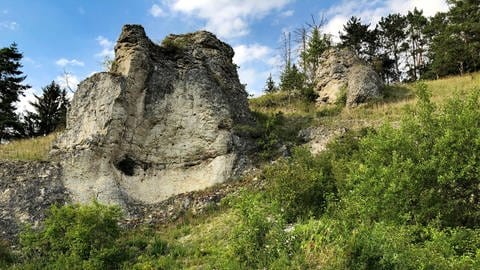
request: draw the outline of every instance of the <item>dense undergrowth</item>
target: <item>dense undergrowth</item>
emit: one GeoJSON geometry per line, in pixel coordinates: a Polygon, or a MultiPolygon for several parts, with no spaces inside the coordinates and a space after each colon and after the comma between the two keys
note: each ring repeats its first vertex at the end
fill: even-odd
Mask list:
{"type": "Polygon", "coordinates": [[[147,227],[127,230],[116,225],[121,215],[117,208],[98,205],[54,207],[41,230],[26,229],[21,238],[21,250],[12,252],[0,244],[0,266],[15,269],[174,269],[308,269],[312,268],[331,269],[480,269],[480,155],[480,91],[476,90],[464,95],[458,95],[438,107],[431,100],[431,94],[425,84],[420,84],[415,91],[418,97],[417,106],[409,108],[396,128],[386,124],[376,129],[363,129],[350,131],[331,143],[326,151],[314,156],[306,148],[296,147],[289,158],[282,158],[264,168],[259,178],[265,183],[261,189],[246,188],[238,194],[227,197],[219,208],[202,217],[186,218],[179,222],[161,227],[147,227]]]}

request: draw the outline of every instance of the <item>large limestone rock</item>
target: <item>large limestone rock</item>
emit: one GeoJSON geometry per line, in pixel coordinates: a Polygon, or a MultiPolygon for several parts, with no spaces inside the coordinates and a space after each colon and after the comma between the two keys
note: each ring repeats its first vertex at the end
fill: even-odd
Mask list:
{"type": "Polygon", "coordinates": [[[354,52],[348,49],[339,49],[335,48],[329,50],[322,55],[321,60],[321,64],[317,71],[315,78],[316,82],[316,91],[318,95],[317,104],[334,104],[338,102],[343,98],[346,98],[346,106],[353,107],[363,103],[381,98],[381,91],[383,87],[383,82],[377,73],[363,61],[356,56],[354,52]]]}
{"type": "Polygon", "coordinates": [[[111,72],[97,73],[80,83],[72,102],[67,121],[67,128],[56,144],[52,155],[61,161],[64,169],[64,182],[74,201],[85,202],[95,199],[107,203],[125,204],[128,200],[148,204],[157,203],[175,194],[202,189],[227,180],[240,172],[245,160],[243,156],[244,141],[233,133],[234,125],[247,123],[250,119],[246,92],[239,81],[236,68],[232,61],[234,53],[231,47],[217,39],[213,34],[203,31],[182,35],[170,35],[159,45],[152,43],[140,25],[125,25],[115,47],[116,56],[111,72]]]}

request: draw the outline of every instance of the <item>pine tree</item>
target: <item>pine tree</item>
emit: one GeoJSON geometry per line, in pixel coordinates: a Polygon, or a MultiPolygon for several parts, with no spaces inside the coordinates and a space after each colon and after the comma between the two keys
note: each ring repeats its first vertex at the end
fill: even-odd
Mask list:
{"type": "Polygon", "coordinates": [[[280,77],[280,87],[282,91],[294,92],[299,91],[304,87],[305,77],[298,69],[294,63],[291,67],[287,66],[287,67],[282,73],[280,77]]]}
{"type": "Polygon", "coordinates": [[[364,57],[366,48],[366,43],[370,34],[368,29],[370,25],[366,24],[362,24],[360,18],[352,16],[343,27],[344,33],[340,33],[341,45],[343,47],[348,47],[354,50],[358,56],[364,57]]]}
{"type": "Polygon", "coordinates": [[[23,94],[23,91],[29,88],[30,86],[22,83],[26,78],[20,70],[22,66],[20,62],[23,56],[22,54],[18,52],[17,45],[14,43],[8,47],[0,49],[0,142],[10,137],[19,136],[21,133],[22,126],[18,116],[15,112],[15,103],[19,101],[19,96],[23,94]]]}
{"type": "Polygon", "coordinates": [[[420,79],[426,69],[427,59],[426,60],[427,52],[427,39],[425,33],[427,28],[428,22],[427,18],[423,16],[423,11],[419,11],[416,7],[413,11],[409,11],[406,17],[407,25],[407,43],[408,47],[406,47],[408,54],[407,61],[407,65],[408,69],[407,72],[411,80],[415,81],[416,80],[420,79]]]}
{"type": "Polygon", "coordinates": [[[264,90],[265,93],[272,93],[277,91],[278,90],[276,86],[275,85],[275,81],[274,83],[271,73],[267,79],[266,84],[264,90]]]}
{"type": "Polygon", "coordinates": [[[325,51],[331,47],[331,41],[328,35],[321,35],[319,27],[314,27],[312,30],[310,39],[308,41],[306,49],[302,52],[301,57],[305,64],[304,71],[307,78],[306,78],[309,83],[313,83],[313,79],[320,63],[320,57],[325,51]]]}
{"type": "Polygon", "coordinates": [[[401,56],[404,52],[405,45],[404,44],[406,36],[405,29],[407,24],[406,17],[399,14],[389,14],[388,16],[382,17],[378,25],[379,33],[381,42],[385,50],[385,53],[392,62],[394,70],[392,71],[390,76],[392,81],[399,81],[401,76],[400,63],[401,56]]]}
{"type": "Polygon", "coordinates": [[[52,83],[42,88],[42,96],[35,96],[36,101],[29,103],[34,107],[35,111],[34,113],[29,113],[25,118],[25,123],[30,136],[35,135],[45,135],[65,126],[67,109],[70,104],[66,95],[66,90],[61,88],[58,84],[52,81],[52,83]]]}
{"type": "Polygon", "coordinates": [[[448,75],[461,74],[468,72],[474,72],[480,70],[480,5],[478,0],[449,0],[450,10],[445,13],[440,13],[430,19],[427,29],[427,35],[431,43],[429,54],[431,61],[428,77],[433,78],[437,78],[448,75]]]}

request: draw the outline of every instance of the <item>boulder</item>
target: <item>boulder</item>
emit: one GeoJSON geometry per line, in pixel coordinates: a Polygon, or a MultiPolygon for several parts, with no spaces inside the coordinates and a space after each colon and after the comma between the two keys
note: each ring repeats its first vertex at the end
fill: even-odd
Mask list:
{"type": "Polygon", "coordinates": [[[315,80],[316,87],[315,90],[318,95],[317,104],[334,104],[340,102],[346,102],[347,107],[354,107],[360,104],[381,98],[381,93],[383,86],[383,82],[377,73],[351,50],[346,48],[342,49],[334,48],[325,52],[322,56],[320,62],[321,63],[316,73],[315,80]]]}
{"type": "Polygon", "coordinates": [[[65,186],[75,202],[88,202],[94,199],[104,203],[124,204],[133,201],[148,204],[158,203],[173,195],[205,188],[225,181],[240,174],[246,163],[245,152],[246,144],[244,139],[234,134],[233,127],[238,124],[246,124],[252,120],[248,107],[247,93],[239,81],[236,66],[232,63],[233,49],[210,33],[203,31],[182,35],[170,35],[159,45],[155,44],[147,37],[143,28],[138,25],[125,25],[115,47],[115,58],[110,72],[103,72],[95,74],[80,83],[74,96],[68,113],[66,130],[55,143],[51,156],[63,164],[65,186]]]}

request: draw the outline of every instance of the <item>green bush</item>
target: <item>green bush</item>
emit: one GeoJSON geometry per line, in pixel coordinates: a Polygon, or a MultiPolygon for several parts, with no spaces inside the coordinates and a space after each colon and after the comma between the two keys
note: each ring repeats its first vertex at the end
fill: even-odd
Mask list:
{"type": "Polygon", "coordinates": [[[331,163],[327,155],[322,155],[315,157],[305,147],[295,148],[290,158],[278,160],[275,164],[264,169],[264,176],[269,182],[268,191],[273,200],[281,211],[287,222],[291,222],[299,218],[318,217],[323,213],[327,205],[328,200],[336,196],[336,183],[332,176],[332,172],[331,163]]]}
{"type": "Polygon", "coordinates": [[[36,265],[40,268],[44,267],[58,269],[107,269],[118,268],[125,256],[122,250],[115,245],[116,241],[120,235],[120,230],[118,223],[121,213],[119,207],[104,206],[95,202],[91,205],[68,205],[61,207],[52,206],[41,230],[26,229],[21,235],[20,239],[24,261],[36,265]]]}
{"type": "Polygon", "coordinates": [[[480,264],[480,255],[478,251],[480,231],[461,228],[444,230],[429,226],[387,224],[381,222],[372,224],[368,223],[359,223],[352,227],[343,220],[327,218],[322,218],[318,220],[312,220],[296,227],[296,239],[302,239],[301,249],[310,267],[319,267],[323,269],[389,269],[477,269],[480,264]]]}
{"type": "Polygon", "coordinates": [[[352,160],[348,166],[347,184],[341,192],[343,197],[344,205],[351,217],[359,215],[373,221],[394,221],[400,224],[428,224],[436,221],[443,227],[464,226],[476,229],[480,223],[480,199],[478,189],[480,182],[480,109],[479,90],[465,99],[457,97],[448,102],[443,108],[437,109],[430,101],[426,86],[422,84],[418,88],[419,102],[418,107],[397,129],[387,125],[366,137],[361,141],[358,158],[352,160]]]}
{"type": "Polygon", "coordinates": [[[282,269],[289,268],[290,261],[292,255],[297,248],[295,246],[296,243],[289,233],[285,231],[286,225],[282,217],[274,206],[268,199],[259,193],[243,192],[233,204],[239,217],[239,224],[234,228],[231,239],[233,250],[233,256],[240,263],[242,269],[261,269],[265,268],[282,269]]]}

